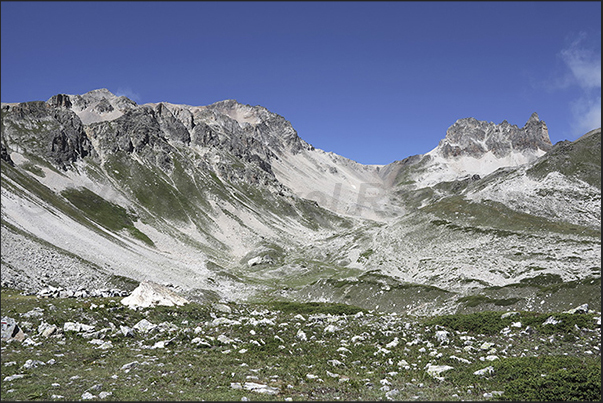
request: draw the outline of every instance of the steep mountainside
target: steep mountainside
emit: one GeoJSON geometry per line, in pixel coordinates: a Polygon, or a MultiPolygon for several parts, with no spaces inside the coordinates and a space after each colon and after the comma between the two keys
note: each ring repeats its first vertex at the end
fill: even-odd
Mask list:
{"type": "Polygon", "coordinates": [[[499,125],[469,118],[456,121],[435,150],[384,166],[365,166],[335,154],[318,150],[301,139],[288,121],[262,107],[243,105],[229,99],[205,107],[159,103],[141,105],[103,89],[80,95],[57,94],[48,100],[2,105],[2,284],[34,291],[49,284],[70,288],[111,285],[127,288],[144,279],[170,284],[186,294],[201,299],[307,299],[336,301],[385,310],[424,313],[506,306],[563,307],[579,303],[600,304],[600,128],[574,142],[550,143],[546,124],[534,113],[522,128],[504,122],[499,125]]]}

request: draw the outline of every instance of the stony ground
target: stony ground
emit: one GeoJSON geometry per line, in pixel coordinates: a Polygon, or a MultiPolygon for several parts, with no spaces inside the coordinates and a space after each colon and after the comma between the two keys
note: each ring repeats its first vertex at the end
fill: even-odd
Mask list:
{"type": "Polygon", "coordinates": [[[200,305],[193,303],[180,307],[159,307],[134,310],[121,305],[119,297],[99,298],[42,298],[7,289],[2,289],[2,318],[13,318],[24,331],[23,340],[1,340],[1,400],[404,400],[565,400],[573,396],[578,400],[600,400],[601,331],[600,313],[584,308],[571,313],[493,312],[435,317],[414,317],[368,311],[344,305],[309,303],[226,304],[200,305]]]}

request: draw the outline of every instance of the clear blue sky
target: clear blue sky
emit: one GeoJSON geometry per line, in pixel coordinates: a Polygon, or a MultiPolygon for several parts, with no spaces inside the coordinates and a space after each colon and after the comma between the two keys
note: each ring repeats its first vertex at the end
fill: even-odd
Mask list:
{"type": "Polygon", "coordinates": [[[289,120],[302,138],[316,147],[368,164],[385,164],[434,149],[456,119],[469,117],[499,123],[504,120],[522,127],[534,111],[547,123],[551,141],[572,140],[601,124],[601,2],[150,2],[1,2],[1,101],[6,102],[45,100],[58,93],[79,94],[102,87],[127,96],[140,103],[165,101],[193,105],[204,105],[230,98],[245,104],[261,105],[289,120]]]}

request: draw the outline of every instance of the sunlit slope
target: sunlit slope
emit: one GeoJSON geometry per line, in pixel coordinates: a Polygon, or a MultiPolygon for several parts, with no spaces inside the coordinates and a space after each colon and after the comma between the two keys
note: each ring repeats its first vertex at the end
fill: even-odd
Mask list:
{"type": "MultiPolygon", "coordinates": [[[[552,304],[560,309],[578,302],[600,305],[600,198],[600,130],[596,130],[574,142],[565,142],[555,145],[550,152],[526,165],[501,168],[482,178],[462,178],[456,181],[441,182],[434,186],[411,190],[403,184],[397,184],[396,199],[405,205],[408,213],[402,217],[378,228],[359,259],[367,271],[374,270],[371,277],[362,276],[341,281],[319,281],[303,290],[303,298],[311,297],[339,301],[372,301],[367,305],[381,308],[431,311],[435,309],[450,311],[461,309],[510,308],[550,309],[552,304]]],[[[407,175],[410,179],[423,163],[417,158],[403,162],[407,170],[401,169],[397,176],[407,175]]]]}

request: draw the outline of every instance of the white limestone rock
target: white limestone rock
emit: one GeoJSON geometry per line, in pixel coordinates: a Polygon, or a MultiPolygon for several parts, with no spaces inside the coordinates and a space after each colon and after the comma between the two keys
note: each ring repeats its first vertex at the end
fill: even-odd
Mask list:
{"type": "Polygon", "coordinates": [[[182,306],[190,302],[188,300],[180,296],[173,291],[162,285],[149,281],[143,281],[130,295],[121,300],[122,304],[134,309],[138,307],[153,307],[158,305],[167,306],[182,306]]]}

